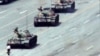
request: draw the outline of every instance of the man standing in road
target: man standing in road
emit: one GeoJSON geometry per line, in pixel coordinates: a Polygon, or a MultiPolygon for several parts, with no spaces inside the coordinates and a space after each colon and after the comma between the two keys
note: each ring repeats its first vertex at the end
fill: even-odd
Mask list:
{"type": "Polygon", "coordinates": [[[8,56],[10,56],[10,54],[11,46],[9,45],[7,45],[7,52],[8,56]]]}

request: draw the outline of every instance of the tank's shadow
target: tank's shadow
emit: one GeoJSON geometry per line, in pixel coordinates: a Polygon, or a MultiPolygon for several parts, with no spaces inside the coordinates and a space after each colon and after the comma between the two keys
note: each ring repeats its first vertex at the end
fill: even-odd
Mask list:
{"type": "Polygon", "coordinates": [[[68,8],[66,13],[75,13],[77,10],[78,9],[74,9],[68,8]]]}
{"type": "Polygon", "coordinates": [[[26,47],[22,45],[14,47],[10,48],[12,49],[32,49],[40,45],[41,44],[37,44],[31,47],[26,47]]]}
{"type": "Polygon", "coordinates": [[[64,10],[55,11],[55,13],[73,13],[77,11],[77,9],[66,8],[68,9],[64,10]]]}
{"type": "Polygon", "coordinates": [[[60,21],[59,23],[55,25],[49,24],[40,24],[37,26],[34,27],[56,27],[60,25],[61,23],[60,21]]]}
{"type": "Polygon", "coordinates": [[[16,1],[19,1],[17,0],[12,0],[9,2],[5,3],[1,3],[0,5],[5,5],[10,4],[16,1]]]}

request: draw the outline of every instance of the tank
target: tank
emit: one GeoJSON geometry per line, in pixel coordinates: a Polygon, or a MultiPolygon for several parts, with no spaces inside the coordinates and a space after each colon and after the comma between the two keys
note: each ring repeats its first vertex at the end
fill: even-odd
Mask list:
{"type": "Polygon", "coordinates": [[[12,49],[13,48],[21,48],[19,47],[24,48],[22,47],[30,48],[36,45],[37,43],[37,35],[30,34],[32,35],[28,36],[25,36],[21,34],[22,37],[21,38],[15,37],[12,38],[8,40],[7,45],[10,45],[12,49]]]}
{"type": "Polygon", "coordinates": [[[43,10],[34,17],[34,26],[47,25],[47,26],[52,25],[54,26],[58,24],[59,22],[59,14],[55,13],[51,8],[44,8],[43,10]]]}
{"type": "Polygon", "coordinates": [[[73,10],[75,9],[75,1],[73,0],[60,0],[54,4],[52,4],[52,10],[54,10],[56,12],[66,12],[69,7],[72,11],[73,10]]]}

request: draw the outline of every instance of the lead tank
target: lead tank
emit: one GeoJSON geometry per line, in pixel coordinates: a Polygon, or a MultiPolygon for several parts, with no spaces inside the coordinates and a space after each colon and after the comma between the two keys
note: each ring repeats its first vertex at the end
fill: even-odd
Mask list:
{"type": "Polygon", "coordinates": [[[23,47],[30,48],[36,45],[37,43],[37,35],[32,35],[34,34],[27,35],[27,36],[20,33],[21,38],[15,37],[15,36],[12,38],[8,40],[7,45],[10,45],[12,47],[10,48],[23,47]]]}

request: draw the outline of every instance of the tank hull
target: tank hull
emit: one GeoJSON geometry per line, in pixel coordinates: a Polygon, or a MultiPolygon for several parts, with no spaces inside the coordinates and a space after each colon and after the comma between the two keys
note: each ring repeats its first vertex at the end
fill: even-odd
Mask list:
{"type": "Polygon", "coordinates": [[[22,40],[18,39],[12,39],[8,40],[7,45],[10,45],[12,49],[13,48],[24,48],[22,47],[30,48],[36,45],[37,43],[37,36],[35,34],[35,36],[27,38],[28,39],[20,39],[22,40]]]}

